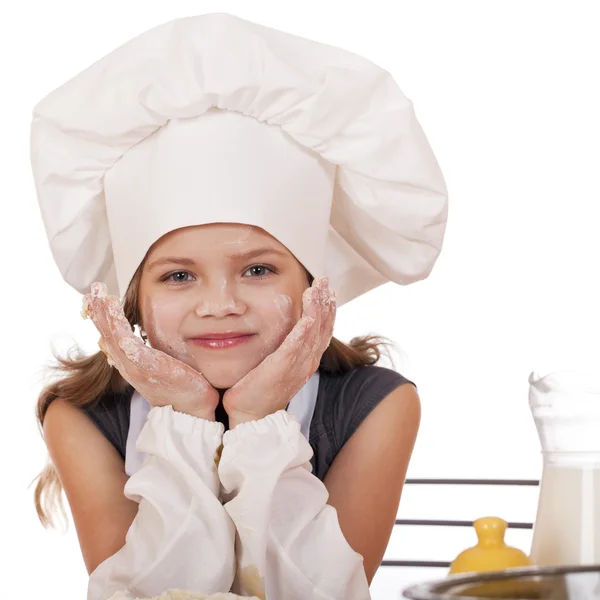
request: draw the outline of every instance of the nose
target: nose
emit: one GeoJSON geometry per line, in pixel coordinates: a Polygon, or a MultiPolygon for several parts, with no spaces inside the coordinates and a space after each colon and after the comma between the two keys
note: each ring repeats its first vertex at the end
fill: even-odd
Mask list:
{"type": "Polygon", "coordinates": [[[246,310],[246,306],[236,293],[235,286],[231,286],[226,280],[212,285],[206,285],[202,290],[195,309],[195,314],[200,317],[208,317],[223,318],[232,315],[242,315],[246,310]]]}

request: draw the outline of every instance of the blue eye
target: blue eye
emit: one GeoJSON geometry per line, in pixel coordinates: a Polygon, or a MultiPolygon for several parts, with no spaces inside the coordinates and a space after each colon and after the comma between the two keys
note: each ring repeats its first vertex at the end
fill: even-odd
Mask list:
{"type": "Polygon", "coordinates": [[[185,271],[177,271],[166,276],[161,280],[165,282],[170,281],[172,281],[177,284],[182,283],[186,283],[186,281],[185,277],[191,275],[189,272],[185,271]],[[180,275],[183,275],[184,277],[183,279],[179,278],[176,277],[180,275]]]}
{"type": "MultiPolygon", "coordinates": [[[[277,273],[274,269],[265,265],[253,265],[244,272],[244,276],[249,278],[262,279],[267,277],[271,274],[277,273]]],[[[171,282],[177,285],[183,284],[191,281],[193,276],[189,271],[177,271],[163,277],[161,281],[166,283],[171,282]]]]}
{"type": "Polygon", "coordinates": [[[245,273],[253,273],[249,276],[252,278],[261,278],[265,277],[269,273],[274,273],[274,270],[270,268],[265,265],[254,265],[245,271],[245,273]]]}

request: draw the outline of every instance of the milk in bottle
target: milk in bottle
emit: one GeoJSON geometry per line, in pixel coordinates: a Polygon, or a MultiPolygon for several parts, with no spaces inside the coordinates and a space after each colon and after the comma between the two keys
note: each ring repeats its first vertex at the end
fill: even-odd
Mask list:
{"type": "Polygon", "coordinates": [[[566,372],[558,372],[541,377],[533,372],[530,377],[530,405],[541,442],[544,463],[537,514],[534,529],[531,557],[534,563],[541,566],[574,565],[600,563],[600,375],[566,372]]]}

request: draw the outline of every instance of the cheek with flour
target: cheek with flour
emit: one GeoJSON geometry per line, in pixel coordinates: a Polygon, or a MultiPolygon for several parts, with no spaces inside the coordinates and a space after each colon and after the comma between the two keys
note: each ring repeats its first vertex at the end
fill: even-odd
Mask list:
{"type": "Polygon", "coordinates": [[[259,362],[275,351],[293,328],[299,318],[300,314],[291,297],[287,295],[274,293],[265,298],[260,304],[256,306],[252,317],[245,318],[247,325],[257,332],[260,339],[260,348],[258,352],[259,362]]]}
{"type": "Polygon", "coordinates": [[[181,321],[182,315],[182,307],[172,302],[164,301],[155,301],[150,304],[148,316],[145,329],[150,343],[152,347],[184,362],[189,364],[190,352],[182,336],[179,332],[178,326],[181,321]]]}

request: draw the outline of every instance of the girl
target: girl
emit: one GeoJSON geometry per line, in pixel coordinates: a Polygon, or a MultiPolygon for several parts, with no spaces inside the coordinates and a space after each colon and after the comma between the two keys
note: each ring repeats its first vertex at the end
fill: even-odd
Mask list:
{"type": "Polygon", "coordinates": [[[353,54],[266,28],[226,15],[208,15],[169,22],[131,40],[46,97],[35,109],[32,127],[32,163],[37,192],[52,251],[65,280],[84,295],[83,315],[91,318],[101,334],[99,354],[60,361],[66,375],[43,391],[37,409],[52,462],[39,480],[35,501],[43,523],[50,521],[41,499],[52,490],[66,492],[90,578],[88,599],[99,600],[121,592],[151,596],[173,587],[212,593],[228,591],[276,600],[323,598],[364,599],[389,540],[419,422],[419,399],[414,386],[395,371],[375,366],[380,354],[379,341],[367,337],[344,344],[332,337],[336,307],[389,280],[405,284],[427,277],[439,253],[446,223],[447,199],[443,177],[409,103],[386,72],[353,54]]]}

